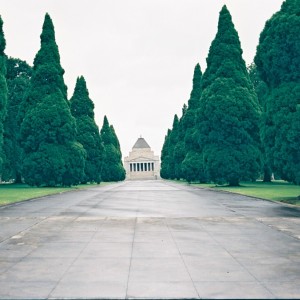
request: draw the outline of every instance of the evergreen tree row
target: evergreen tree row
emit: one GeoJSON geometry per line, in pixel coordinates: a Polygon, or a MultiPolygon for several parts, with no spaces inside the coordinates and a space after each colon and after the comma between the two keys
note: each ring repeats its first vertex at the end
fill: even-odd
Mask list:
{"type": "Polygon", "coordinates": [[[67,88],[63,80],[64,71],[60,63],[60,57],[57,44],[56,45],[54,27],[50,16],[46,13],[41,36],[41,46],[34,60],[33,68],[20,59],[11,58],[7,59],[4,53],[5,47],[5,40],[2,28],[3,23],[0,18],[0,176],[1,180],[19,182],[24,181],[30,185],[39,186],[69,186],[81,183],[124,180],[125,174],[121,159],[121,153],[118,139],[112,126],[110,126],[110,142],[116,147],[112,149],[105,143],[107,132],[101,134],[108,122],[105,116],[103,128],[100,133],[94,119],[94,104],[90,98],[85,79],[81,76],[77,80],[74,93],[70,100],[67,99],[67,88]],[[106,176],[111,165],[119,167],[111,169],[110,176],[106,176]]]}
{"type": "Polygon", "coordinates": [[[300,0],[286,0],[279,11],[267,22],[261,34],[254,63],[247,69],[242,56],[242,48],[228,9],[225,5],[220,12],[217,33],[210,47],[207,59],[207,67],[203,75],[198,63],[194,69],[193,86],[187,108],[184,106],[181,118],[175,115],[172,128],[168,130],[161,153],[161,177],[168,179],[185,179],[189,182],[194,181],[221,184],[238,185],[241,180],[256,180],[262,175],[265,181],[270,181],[273,173],[282,179],[300,184],[300,87],[299,81],[300,73],[300,0]]]}
{"type": "Polygon", "coordinates": [[[288,181],[300,184],[300,0],[286,0],[282,5],[280,11],[273,15],[271,19],[267,21],[261,34],[257,51],[254,61],[261,81],[260,88],[264,86],[263,93],[260,93],[264,109],[262,118],[261,135],[265,156],[267,159],[267,168],[278,177],[288,181]]]}
{"type": "Polygon", "coordinates": [[[102,137],[105,151],[105,159],[103,163],[103,167],[102,172],[103,181],[121,181],[125,179],[125,170],[123,166],[121,158],[122,154],[121,155],[120,145],[118,140],[113,126],[109,124],[107,117],[105,115],[102,128],[100,132],[102,137]]]}

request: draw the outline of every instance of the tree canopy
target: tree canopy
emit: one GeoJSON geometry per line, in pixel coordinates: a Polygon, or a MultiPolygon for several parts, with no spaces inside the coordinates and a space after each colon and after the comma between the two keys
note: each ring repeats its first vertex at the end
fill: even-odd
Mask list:
{"type": "Polygon", "coordinates": [[[165,179],[168,179],[169,177],[169,147],[170,141],[171,129],[168,129],[166,134],[165,137],[161,153],[161,165],[160,176],[165,179]]]}
{"type": "Polygon", "coordinates": [[[188,104],[187,110],[183,118],[182,123],[183,131],[185,132],[184,139],[184,143],[185,155],[181,165],[182,177],[188,181],[188,182],[195,181],[205,182],[206,180],[204,173],[203,166],[203,160],[201,159],[200,150],[197,138],[196,125],[196,119],[197,111],[200,105],[200,100],[202,88],[201,86],[202,74],[201,69],[199,64],[197,64],[194,70],[193,81],[193,85],[188,104]]]}
{"type": "Polygon", "coordinates": [[[21,181],[22,151],[20,145],[19,139],[20,131],[20,125],[21,121],[18,117],[20,106],[25,93],[29,86],[31,75],[32,77],[32,68],[24,61],[20,59],[11,57],[7,59],[7,71],[6,78],[8,90],[7,115],[4,124],[4,160],[2,178],[5,181],[12,181],[20,183],[21,181]]]}
{"type": "Polygon", "coordinates": [[[7,108],[7,101],[8,93],[6,80],[5,75],[6,77],[6,56],[4,52],[6,46],[6,42],[3,30],[3,22],[1,16],[0,17],[0,179],[1,181],[2,169],[2,165],[4,160],[3,143],[4,125],[4,121],[6,116],[7,108]]]}
{"type": "Polygon", "coordinates": [[[84,77],[82,76],[76,79],[77,80],[73,96],[70,100],[71,113],[75,117],[76,121],[77,129],[77,133],[76,138],[78,142],[82,144],[87,154],[85,162],[84,176],[82,180],[83,183],[89,182],[93,182],[100,183],[101,179],[102,166],[104,154],[104,148],[100,134],[99,129],[95,122],[94,117],[94,105],[93,101],[89,98],[89,94],[84,77]]]}
{"type": "Polygon", "coordinates": [[[260,110],[256,94],[248,75],[245,63],[242,57],[242,51],[237,31],[236,31],[232,22],[231,16],[226,6],[223,6],[219,16],[218,29],[216,36],[211,45],[207,59],[207,68],[202,78],[202,92],[197,117],[197,128],[198,140],[206,174],[209,180],[218,183],[228,183],[231,185],[238,185],[241,179],[257,179],[260,169],[259,126],[260,110]]]}
{"type": "Polygon", "coordinates": [[[268,90],[264,108],[264,121],[262,127],[262,138],[266,153],[272,169],[275,174],[281,178],[295,183],[300,184],[300,133],[299,129],[300,107],[300,41],[299,37],[300,19],[300,0],[286,0],[282,5],[280,10],[271,17],[266,23],[260,37],[255,58],[255,62],[261,79],[266,83],[268,90]]]}
{"type": "Polygon", "coordinates": [[[31,79],[29,88],[22,104],[22,112],[24,116],[21,126],[21,143],[24,151],[23,174],[25,182],[31,185],[44,185],[49,186],[78,184],[82,180],[86,153],[82,145],[76,141],[76,125],[74,117],[71,115],[69,103],[67,99],[67,89],[63,77],[64,71],[60,63],[60,58],[57,45],[55,41],[55,36],[54,27],[50,16],[46,14],[44,21],[41,37],[41,47],[34,60],[33,74],[31,79]]]}
{"type": "Polygon", "coordinates": [[[105,156],[103,164],[102,173],[102,180],[106,182],[111,181],[120,181],[124,180],[126,175],[125,170],[123,166],[122,160],[122,156],[118,139],[114,129],[112,125],[110,125],[106,116],[104,116],[103,125],[100,132],[103,141],[105,152],[105,156]]]}

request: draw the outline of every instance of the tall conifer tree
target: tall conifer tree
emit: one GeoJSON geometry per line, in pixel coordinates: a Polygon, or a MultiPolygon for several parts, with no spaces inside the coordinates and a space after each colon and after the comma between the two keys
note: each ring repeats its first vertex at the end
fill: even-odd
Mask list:
{"type": "Polygon", "coordinates": [[[280,10],[276,13],[267,21],[261,34],[255,60],[256,65],[262,80],[268,85],[269,93],[265,105],[262,133],[262,137],[268,159],[272,164],[273,171],[281,178],[295,183],[300,185],[300,132],[299,128],[300,112],[300,44],[299,33],[300,23],[300,0],[286,0],[282,5],[280,10]]]}
{"type": "MultiPolygon", "coordinates": [[[[162,148],[161,157],[161,169],[160,173],[162,178],[169,179],[173,179],[178,178],[179,165],[176,160],[181,154],[181,149],[176,149],[176,145],[182,146],[177,142],[179,141],[180,125],[180,121],[176,113],[173,120],[172,129],[168,129],[167,135],[165,136],[165,140],[162,148]]],[[[184,114],[185,109],[184,107],[183,112],[184,114]]]]}
{"type": "Polygon", "coordinates": [[[87,154],[85,165],[83,183],[89,182],[93,182],[100,183],[101,179],[101,173],[104,153],[104,149],[100,135],[98,126],[96,124],[94,118],[94,105],[93,101],[89,98],[89,94],[84,77],[82,76],[76,79],[77,80],[73,96],[70,100],[71,108],[71,114],[75,117],[76,121],[77,129],[77,141],[82,144],[87,154]]]}
{"type": "Polygon", "coordinates": [[[249,78],[244,60],[242,58],[242,51],[238,35],[232,22],[231,16],[225,5],[219,15],[218,31],[216,36],[211,45],[207,59],[207,68],[202,78],[202,92],[198,114],[198,125],[199,143],[203,157],[205,171],[211,181],[218,183],[228,183],[231,185],[238,185],[241,179],[248,180],[253,180],[257,178],[260,170],[259,129],[259,120],[260,110],[255,91],[249,78]]]}
{"type": "Polygon", "coordinates": [[[118,139],[113,126],[109,124],[107,117],[104,117],[103,125],[100,132],[103,141],[105,152],[105,158],[103,163],[102,174],[102,178],[104,182],[113,181],[120,181],[124,180],[126,175],[125,170],[123,166],[122,160],[122,156],[118,139]]]}
{"type": "Polygon", "coordinates": [[[32,73],[32,68],[25,61],[15,58],[7,58],[7,73],[6,77],[8,90],[7,115],[4,125],[4,151],[5,159],[3,167],[3,180],[7,181],[12,180],[16,183],[21,183],[21,162],[22,154],[19,140],[20,130],[20,121],[18,115],[20,106],[25,93],[29,86],[32,73]]]}
{"type": "Polygon", "coordinates": [[[255,63],[252,63],[248,68],[249,77],[255,89],[262,111],[260,122],[261,147],[262,157],[263,168],[262,172],[263,176],[263,182],[271,182],[272,178],[272,163],[270,160],[270,156],[266,154],[266,149],[267,145],[263,142],[267,141],[263,138],[264,136],[264,126],[268,123],[266,117],[266,104],[269,90],[266,84],[260,77],[255,63]]]}
{"type": "Polygon", "coordinates": [[[67,89],[63,77],[64,71],[60,63],[60,58],[57,45],[55,41],[55,36],[54,27],[50,16],[46,14],[44,21],[41,37],[41,47],[34,60],[33,77],[32,75],[30,86],[23,102],[23,109],[21,113],[24,117],[21,127],[21,139],[24,152],[23,171],[23,175],[26,183],[39,186],[42,185],[49,186],[78,184],[82,179],[84,169],[85,151],[82,145],[76,141],[76,125],[75,120],[70,111],[69,102],[67,99],[67,89]]]}
{"type": "Polygon", "coordinates": [[[184,178],[189,182],[194,181],[205,182],[205,177],[203,169],[203,162],[202,157],[200,153],[199,145],[196,136],[196,115],[200,104],[201,90],[201,82],[202,74],[201,69],[199,64],[197,64],[194,70],[193,81],[193,85],[189,101],[188,102],[188,107],[182,122],[183,129],[185,133],[184,138],[185,156],[181,166],[183,178],[184,178]]]}
{"type": "Polygon", "coordinates": [[[176,166],[175,162],[175,158],[174,156],[175,152],[175,148],[178,141],[179,129],[179,119],[176,113],[174,116],[171,133],[170,134],[168,148],[168,178],[171,179],[175,179],[176,177],[175,166],[176,166]]]}
{"type": "Polygon", "coordinates": [[[113,125],[110,125],[111,132],[113,139],[113,144],[115,147],[117,151],[119,159],[118,170],[119,168],[119,180],[124,180],[126,176],[126,172],[124,166],[123,167],[122,156],[121,147],[116,133],[113,125]]]}
{"type": "Polygon", "coordinates": [[[160,176],[165,179],[168,179],[169,177],[169,145],[170,141],[171,129],[168,129],[167,133],[165,137],[164,142],[161,153],[161,165],[160,176]]]}
{"type": "MultiPolygon", "coordinates": [[[[110,125],[110,127],[113,139],[111,140],[113,140],[113,144],[119,153],[120,155],[120,160],[122,156],[122,154],[120,144],[116,133],[114,128],[113,125],[110,125]]],[[[121,163],[123,166],[122,160],[121,163]]]]}
{"type": "Polygon", "coordinates": [[[181,179],[183,177],[182,168],[182,163],[185,157],[185,146],[184,139],[186,131],[183,124],[185,116],[187,111],[187,107],[185,103],[182,109],[182,115],[180,119],[179,120],[178,127],[177,140],[175,145],[173,154],[174,164],[174,175],[177,180],[181,179]]]}
{"type": "Polygon", "coordinates": [[[7,108],[7,85],[5,75],[6,77],[6,56],[4,52],[6,44],[6,43],[3,30],[3,22],[1,16],[0,17],[0,180],[1,182],[2,166],[4,158],[3,145],[4,121],[6,116],[7,108]]]}

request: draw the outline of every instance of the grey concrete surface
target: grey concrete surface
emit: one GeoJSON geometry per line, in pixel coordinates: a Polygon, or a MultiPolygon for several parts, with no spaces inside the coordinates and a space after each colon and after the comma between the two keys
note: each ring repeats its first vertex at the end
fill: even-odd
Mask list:
{"type": "Polygon", "coordinates": [[[111,185],[46,197],[0,208],[0,298],[4,299],[107,298],[111,299],[158,298],[244,298],[300,298],[300,210],[293,207],[247,197],[203,189],[162,181],[128,181],[111,185]]]}

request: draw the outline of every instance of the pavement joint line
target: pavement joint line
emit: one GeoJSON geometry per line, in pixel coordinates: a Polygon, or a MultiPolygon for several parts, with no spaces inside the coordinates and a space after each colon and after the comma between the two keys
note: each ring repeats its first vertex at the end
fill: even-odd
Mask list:
{"type": "MultiPolygon", "coordinates": [[[[15,263],[10,266],[5,272],[9,269],[13,268],[15,266],[19,263],[25,260],[25,258],[27,258],[32,252],[36,250],[37,249],[32,249],[31,251],[26,254],[26,255],[15,261],[15,263]]],[[[39,220],[41,221],[35,223],[23,230],[18,233],[17,234],[17,235],[19,234],[27,231],[31,228],[35,226],[40,223],[41,223],[46,219],[49,217],[44,217],[46,218],[42,218],[42,220],[39,220]]],[[[0,244],[1,244],[6,241],[12,238],[12,236],[0,242],[0,244]]],[[[15,236],[16,234],[12,235],[15,236]]]]}
{"type": "MultiPolygon", "coordinates": [[[[222,248],[237,262],[240,266],[246,270],[248,274],[254,278],[258,284],[262,286],[276,298],[276,296],[260,281],[259,280],[256,276],[249,271],[248,268],[239,261],[232,255],[230,251],[226,250],[228,249],[222,245],[218,240],[214,238],[208,230],[205,230],[205,228],[203,228],[212,239],[222,248]]],[[[255,218],[252,219],[256,220],[255,218]]]]}
{"type": "Polygon", "coordinates": [[[38,224],[42,222],[49,217],[43,217],[42,220],[39,221],[31,225],[26,228],[25,229],[13,234],[14,235],[7,237],[9,238],[5,238],[5,239],[0,241],[0,244],[10,239],[14,236],[17,235],[22,234],[22,233],[27,231],[38,224]]]}
{"type": "MultiPolygon", "coordinates": [[[[145,299],[140,296],[146,293],[138,284],[140,278],[135,276],[135,262],[140,253],[136,247],[139,240],[139,230],[145,228],[156,231],[162,227],[152,227],[158,218],[162,219],[165,235],[173,238],[172,252],[177,258],[177,262],[184,268],[178,256],[179,253],[194,280],[193,284],[197,287],[195,294],[189,277],[184,270],[186,284],[183,290],[179,289],[176,295],[188,295],[192,292],[196,300],[199,294],[203,297],[217,293],[221,296],[240,295],[248,291],[254,297],[266,295],[271,298],[300,297],[297,282],[299,278],[299,239],[290,234],[298,235],[300,210],[289,211],[278,205],[271,206],[265,203],[248,200],[243,197],[238,205],[240,197],[195,190],[185,186],[174,189],[162,186],[161,193],[155,184],[134,182],[113,190],[98,189],[88,193],[65,195],[51,199],[15,207],[0,211],[4,215],[2,231],[5,236],[11,236],[15,229],[14,237],[18,238],[18,230],[28,246],[21,252],[14,246],[17,239],[11,240],[8,247],[4,249],[2,257],[11,249],[18,250],[16,259],[7,259],[7,270],[17,263],[23,264],[22,260],[26,260],[26,267],[30,264],[30,259],[40,256],[32,252],[32,247],[41,247],[45,243],[62,241],[80,243],[73,256],[65,262],[59,272],[54,271],[51,284],[43,289],[45,299],[53,299],[57,295],[67,299],[75,299],[71,295],[76,293],[72,288],[74,283],[68,286],[70,272],[74,267],[74,261],[81,261],[88,247],[92,248],[94,242],[103,242],[101,237],[94,235],[100,232],[106,232],[108,236],[114,233],[116,228],[124,228],[123,219],[129,219],[130,233],[126,248],[126,264],[120,265],[124,274],[120,280],[117,293],[113,284],[107,295],[119,295],[119,299],[145,299]],[[208,281],[206,275],[201,272],[202,260],[204,265],[213,266],[210,272],[216,271],[208,281]],[[143,217],[153,219],[150,227],[138,226],[143,217]],[[201,255],[201,243],[204,247],[208,240],[208,244],[203,253],[211,260],[206,265],[206,258],[201,255]],[[191,232],[203,234],[203,238],[188,234],[191,232]],[[224,259],[216,260],[220,253],[224,259]],[[85,233],[80,231],[88,231],[88,237],[84,237],[85,233]],[[69,207],[67,214],[61,213],[69,207]],[[226,270],[233,274],[226,276],[226,270]],[[214,246],[217,250],[210,253],[214,246]],[[236,208],[233,213],[229,208],[236,208]],[[95,199],[90,200],[89,194],[95,199]],[[64,287],[71,288],[68,292],[64,287]],[[185,243],[191,243],[186,248],[185,243]],[[115,227],[115,220],[119,225],[115,227]],[[134,196],[131,192],[137,192],[134,196]],[[291,231],[286,232],[284,228],[291,231]],[[98,199],[94,196],[98,194],[98,199]]],[[[95,282],[95,292],[81,292],[83,299],[98,299],[106,293],[95,282]]],[[[16,293],[22,298],[22,293],[35,294],[30,285],[16,287],[16,293]]],[[[20,269],[21,276],[15,276],[16,280],[22,282],[30,269],[20,269]]],[[[151,291],[152,299],[162,299],[158,297],[165,292],[158,287],[156,292],[151,291]]],[[[43,272],[38,272],[31,276],[33,279],[40,278],[43,272]]],[[[9,286],[5,289],[3,284],[2,294],[10,293],[9,286]]],[[[145,231],[144,242],[152,242],[145,231]]],[[[111,276],[117,275],[120,268],[116,268],[111,276]]],[[[1,283],[6,283],[11,277],[3,278],[1,283]]],[[[43,261],[36,260],[39,264],[38,268],[43,265],[43,261]]],[[[114,235],[113,242],[121,242],[114,235]]],[[[94,268],[92,264],[84,268],[94,268]]],[[[93,253],[86,257],[94,258],[93,253]]],[[[147,266],[140,270],[148,271],[147,266]]],[[[173,282],[176,291],[178,286],[173,282]]],[[[46,265],[53,264],[51,260],[46,265]]],[[[60,256],[53,253],[53,257],[60,256]]],[[[35,296],[26,296],[30,299],[35,296]]],[[[148,258],[148,248],[146,253],[148,258]]]]}
{"type": "Polygon", "coordinates": [[[299,237],[294,235],[294,234],[287,230],[280,230],[279,228],[272,224],[268,224],[263,221],[262,219],[254,218],[256,220],[262,224],[273,230],[276,230],[278,232],[286,235],[293,238],[294,239],[298,241],[300,240],[300,235],[299,237]]]}
{"type": "Polygon", "coordinates": [[[176,246],[177,250],[179,253],[181,259],[190,278],[193,285],[195,291],[198,296],[199,299],[201,299],[201,298],[197,289],[187,266],[180,250],[176,242],[176,240],[175,240],[171,230],[170,230],[167,218],[165,218],[166,225],[168,229],[169,233],[171,236],[173,241],[176,246]]]}
{"type": "Polygon", "coordinates": [[[127,283],[125,295],[125,299],[129,299],[128,295],[128,291],[130,275],[132,262],[133,256],[133,251],[135,238],[136,230],[137,221],[138,217],[135,217],[135,223],[134,232],[131,248],[131,253],[129,266],[128,271],[127,283]]]}
{"type": "MultiPolygon", "coordinates": [[[[51,296],[51,295],[61,281],[65,275],[70,269],[73,265],[78,259],[91,242],[93,238],[99,231],[100,230],[98,230],[94,232],[90,239],[82,249],[79,253],[73,260],[70,264],[68,268],[66,269],[58,280],[56,284],[53,288],[49,293],[47,299],[57,299],[52,297],[51,296]]],[[[80,215],[72,221],[73,222],[79,218],[80,216],[80,215]]],[[[65,225],[64,229],[66,227],[65,225]]],[[[102,228],[103,224],[101,227],[102,228]]]]}
{"type": "MultiPolygon", "coordinates": [[[[137,207],[136,213],[135,222],[133,238],[132,240],[131,253],[129,266],[128,273],[127,283],[125,295],[125,299],[130,299],[130,297],[128,297],[128,291],[130,275],[132,262],[133,256],[133,251],[135,239],[136,231],[138,216],[139,209],[137,207]]],[[[139,194],[142,192],[140,191],[139,191],[137,199],[139,200],[140,199],[139,194]]]]}
{"type": "MultiPolygon", "coordinates": [[[[93,235],[92,235],[90,239],[79,253],[73,260],[70,264],[69,266],[61,276],[54,287],[53,288],[49,293],[47,299],[57,299],[52,297],[51,296],[51,295],[61,281],[65,275],[70,269],[75,262],[76,262],[83,252],[88,246],[91,242],[93,238],[97,233],[102,231],[103,223],[105,222],[103,222],[100,230],[95,231],[93,235]]],[[[71,222],[75,222],[78,218],[83,216],[89,209],[86,210],[86,211],[82,213],[76,218],[71,222]]],[[[65,224],[63,228],[60,231],[60,232],[69,225],[67,224],[65,224]]],[[[104,200],[109,197],[108,196],[104,198],[99,202],[105,201],[104,200]]],[[[78,203],[85,201],[83,200],[78,203]]],[[[106,217],[105,220],[107,219],[106,217]]]]}

